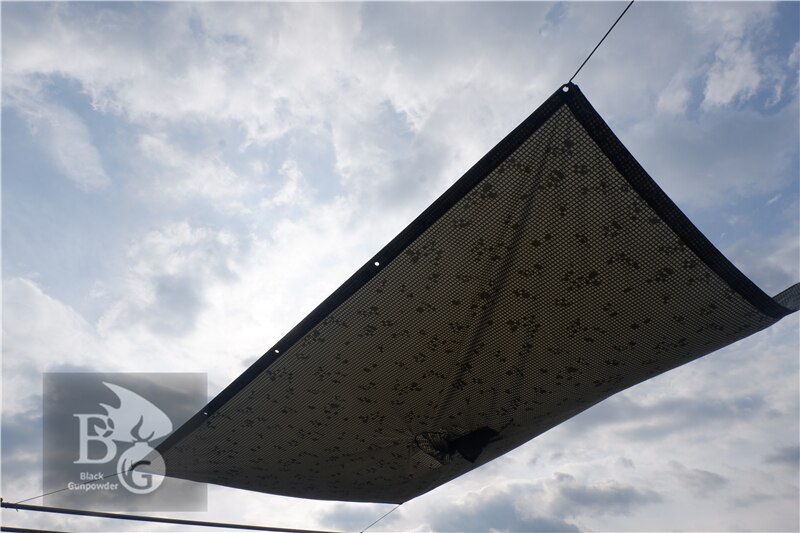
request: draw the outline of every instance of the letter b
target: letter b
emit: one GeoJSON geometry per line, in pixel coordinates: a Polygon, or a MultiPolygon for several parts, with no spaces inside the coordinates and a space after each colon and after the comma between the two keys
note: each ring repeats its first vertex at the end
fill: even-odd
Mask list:
{"type": "Polygon", "coordinates": [[[93,464],[106,463],[116,456],[116,445],[109,435],[105,435],[99,434],[96,424],[92,429],[97,433],[90,435],[89,419],[96,419],[103,422],[105,428],[110,428],[110,417],[104,415],[92,414],[76,414],[74,415],[79,421],[79,429],[80,433],[79,438],[79,459],[73,462],[76,464],[93,464]],[[96,441],[101,443],[105,446],[106,452],[105,457],[98,459],[93,459],[89,457],[89,441],[96,441]]]}

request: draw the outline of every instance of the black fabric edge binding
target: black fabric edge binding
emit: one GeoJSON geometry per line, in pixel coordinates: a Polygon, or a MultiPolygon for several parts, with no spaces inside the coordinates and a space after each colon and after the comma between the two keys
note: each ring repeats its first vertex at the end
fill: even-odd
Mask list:
{"type": "Polygon", "coordinates": [[[199,412],[187,421],[157,446],[156,450],[162,455],[202,423],[278,358],[281,354],[315,327],[329,314],[367,283],[449,209],[461,199],[512,153],[565,103],[564,94],[560,86],[548,99],[474,165],[403,230],[293,328],[279,341],[214,398],[199,412]]]}
{"type": "Polygon", "coordinates": [[[777,320],[791,312],[767,295],[716,249],[712,243],[696,228],[631,155],[575,85],[569,83],[560,87],[536,110],[493,148],[371,259],[322,302],[270,349],[224,389],[199,412],[187,421],[157,446],[156,451],[163,455],[195,429],[276,360],[287,350],[376,275],[431,225],[470,191],[514,151],[564,104],[568,105],[577,119],[629,183],[665,221],[691,249],[731,286],[761,311],[777,320]]]}
{"type": "Polygon", "coordinates": [[[792,285],[773,297],[774,300],[784,307],[791,310],[793,312],[800,309],[800,283],[792,285]]]}
{"type": "Polygon", "coordinates": [[[576,85],[569,83],[564,93],[566,102],[575,117],[631,186],[668,225],[691,250],[732,288],[764,314],[777,320],[793,312],[781,305],[757,286],[717,249],[666,194],[650,176],[621,142],[589,102],[576,85]]]}

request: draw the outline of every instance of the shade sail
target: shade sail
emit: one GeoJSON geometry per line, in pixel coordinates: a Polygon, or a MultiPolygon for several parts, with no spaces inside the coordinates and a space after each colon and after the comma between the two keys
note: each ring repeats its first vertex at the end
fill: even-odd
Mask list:
{"type": "Polygon", "coordinates": [[[504,454],[615,393],[762,330],[798,308],[798,285],[772,299],[751,282],[700,233],[627,151],[574,84],[559,89],[404,230],[235,381],[159,447],[170,476],[257,491],[307,498],[402,503],[504,454]]]}

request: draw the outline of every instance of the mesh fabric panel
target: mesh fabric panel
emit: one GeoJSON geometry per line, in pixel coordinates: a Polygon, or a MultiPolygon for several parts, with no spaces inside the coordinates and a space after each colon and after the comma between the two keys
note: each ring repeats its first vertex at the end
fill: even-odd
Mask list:
{"type": "MultiPolygon", "coordinates": [[[[381,265],[370,262],[241,377],[160,447],[170,476],[258,491],[308,498],[382,502],[404,502],[505,453],[615,393],[764,329],[791,311],[759,290],[707,241],[637,164],[573,84],[559,91],[375,257],[381,265]]],[[[796,291],[781,301],[797,305],[796,291]]]]}

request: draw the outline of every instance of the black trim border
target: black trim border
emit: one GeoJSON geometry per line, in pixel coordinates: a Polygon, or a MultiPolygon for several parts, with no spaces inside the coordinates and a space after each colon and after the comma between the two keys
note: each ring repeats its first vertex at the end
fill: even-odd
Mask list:
{"type": "Polygon", "coordinates": [[[654,181],[616,136],[578,88],[570,83],[569,90],[564,93],[567,104],[579,122],[630,185],[687,245],[691,250],[733,289],[764,314],[778,320],[793,312],[781,305],[756,285],[716,248],[654,181]]]}
{"type": "Polygon", "coordinates": [[[245,387],[293,345],[375,276],[390,262],[403,252],[412,242],[479,183],[515,150],[563,105],[567,105],[590,136],[634,189],[699,257],[732,288],[763,313],[777,320],[793,312],[775,301],[751,281],[711,243],[645,171],[597,113],[576,85],[568,83],[559,88],[537,109],[483,157],[404,229],[274,345],[196,414],[164,440],[156,449],[162,455],[202,424],[205,420],[245,387]]]}

